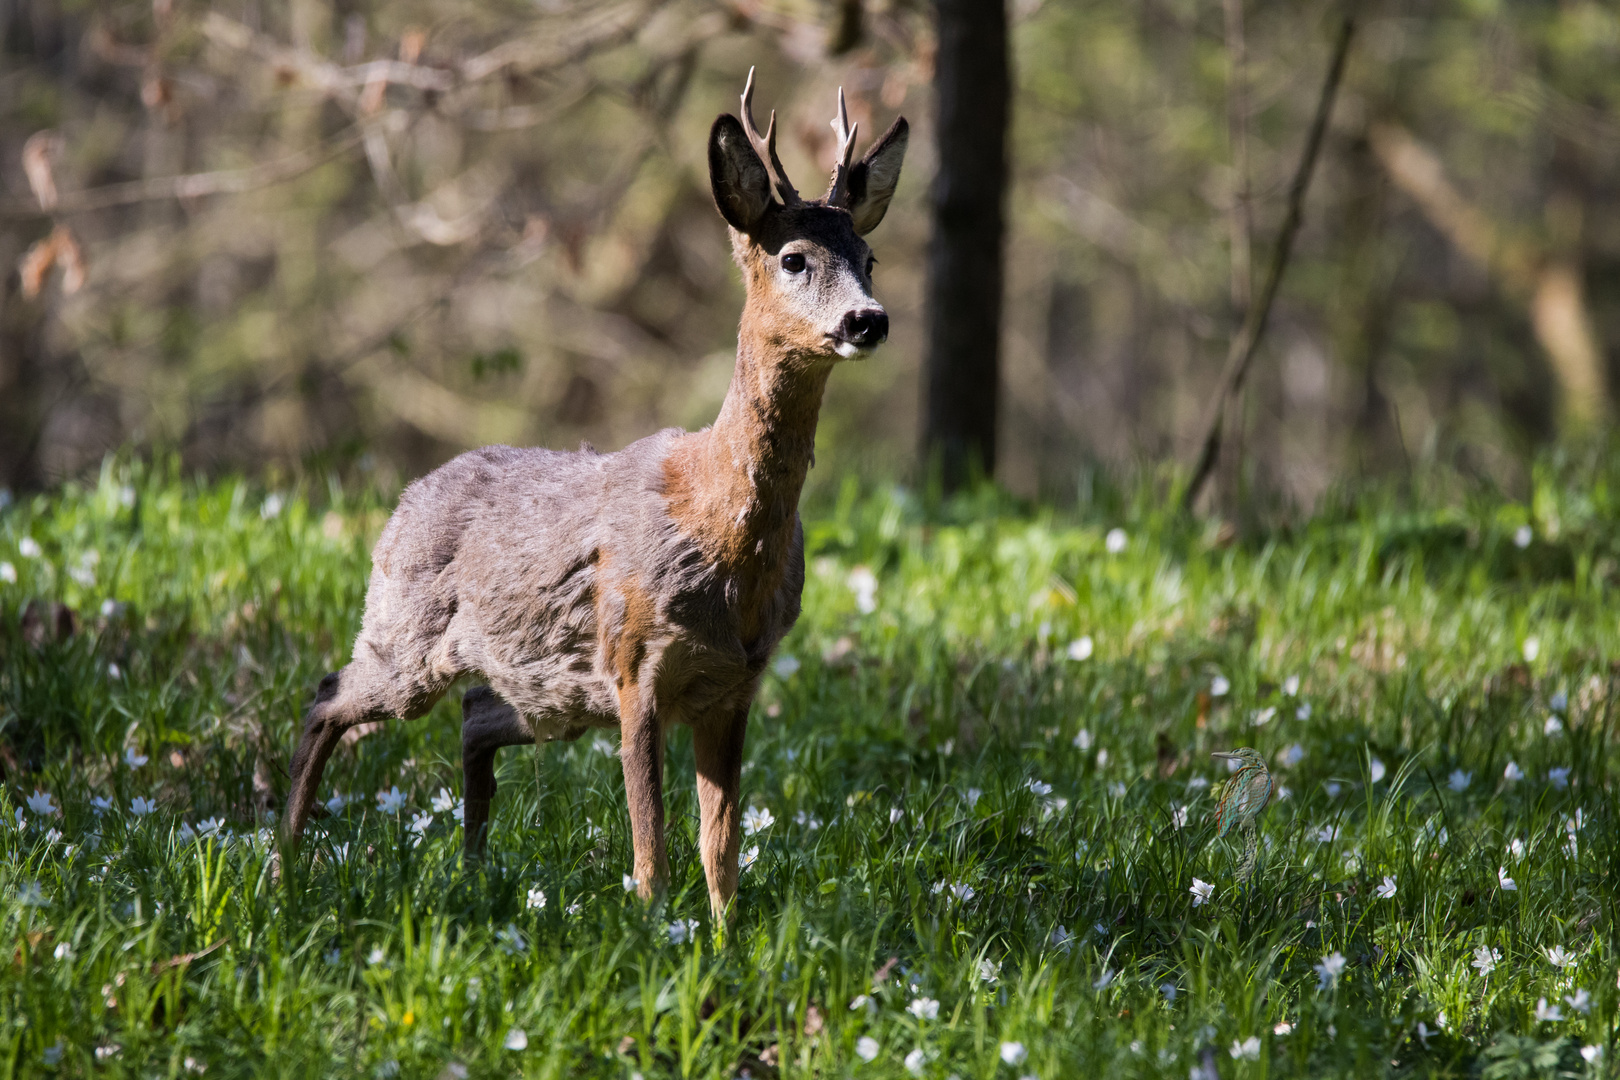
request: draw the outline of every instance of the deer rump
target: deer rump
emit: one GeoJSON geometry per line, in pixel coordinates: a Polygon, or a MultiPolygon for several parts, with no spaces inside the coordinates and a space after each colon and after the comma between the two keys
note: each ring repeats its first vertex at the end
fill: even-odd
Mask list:
{"type": "Polygon", "coordinates": [[[408,486],[377,544],[354,661],[378,682],[374,708],[401,717],[421,716],[463,674],[477,674],[529,724],[537,741],[576,739],[589,728],[620,726],[620,690],[629,682],[651,691],[661,726],[685,721],[710,709],[739,706],[750,699],[771,652],[797,620],[804,575],[802,528],[796,519],[783,579],[761,623],[760,640],[743,643],[727,601],[729,584],[670,518],[664,464],[679,429],[667,429],[610,454],[491,446],[463,454],[408,486]]]}

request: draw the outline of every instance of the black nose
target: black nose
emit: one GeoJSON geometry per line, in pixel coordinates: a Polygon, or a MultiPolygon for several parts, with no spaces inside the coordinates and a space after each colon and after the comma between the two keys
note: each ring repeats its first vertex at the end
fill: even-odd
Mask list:
{"type": "Polygon", "coordinates": [[[885,341],[887,336],[889,320],[886,312],[881,309],[864,309],[846,313],[842,320],[841,331],[843,338],[850,343],[860,346],[871,346],[885,341]]]}

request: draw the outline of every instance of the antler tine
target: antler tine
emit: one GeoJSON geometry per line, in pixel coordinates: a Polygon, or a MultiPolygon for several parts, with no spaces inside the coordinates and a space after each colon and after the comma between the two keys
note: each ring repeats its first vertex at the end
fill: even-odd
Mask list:
{"type": "Polygon", "coordinates": [[[773,187],[779,199],[786,205],[792,205],[801,201],[799,194],[788,179],[777,155],[775,146],[776,118],[773,109],[764,137],[760,135],[752,114],[752,102],[755,69],[751,67],[741,99],[742,121],[748,138],[770,174],[773,187]]]}
{"type": "Polygon", "coordinates": [[[838,92],[838,112],[831,124],[839,145],[835,159],[832,180],[826,199],[828,206],[847,206],[850,196],[848,182],[853,160],[855,142],[858,132],[858,122],[852,126],[848,121],[847,106],[842,86],[838,92]]]}

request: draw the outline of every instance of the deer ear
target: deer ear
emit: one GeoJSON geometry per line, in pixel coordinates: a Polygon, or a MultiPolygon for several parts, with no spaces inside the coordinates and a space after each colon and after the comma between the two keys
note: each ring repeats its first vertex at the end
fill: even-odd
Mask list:
{"type": "Polygon", "coordinates": [[[772,204],[769,174],[739,121],[728,113],[718,117],[711,128],[708,151],[712,195],[721,215],[732,227],[749,234],[761,223],[772,204]]]}
{"type": "Polygon", "coordinates": [[[909,127],[906,120],[901,116],[850,171],[849,184],[849,208],[857,234],[864,235],[875,229],[884,217],[897,185],[909,137],[909,127]]]}

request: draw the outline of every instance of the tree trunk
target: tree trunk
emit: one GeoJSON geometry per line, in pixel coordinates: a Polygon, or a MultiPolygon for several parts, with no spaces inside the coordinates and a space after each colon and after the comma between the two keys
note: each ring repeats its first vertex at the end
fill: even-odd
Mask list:
{"type": "Polygon", "coordinates": [[[959,489],[977,473],[990,477],[994,473],[998,400],[998,357],[1002,286],[1003,201],[1006,175],[1005,148],[1009,95],[1007,24],[1004,0],[936,0],[938,43],[935,65],[936,123],[939,160],[931,191],[932,235],[928,260],[927,305],[928,334],[921,450],[929,468],[937,462],[946,491],[959,489]]]}

